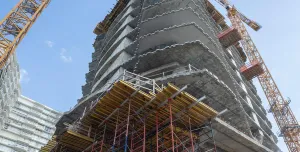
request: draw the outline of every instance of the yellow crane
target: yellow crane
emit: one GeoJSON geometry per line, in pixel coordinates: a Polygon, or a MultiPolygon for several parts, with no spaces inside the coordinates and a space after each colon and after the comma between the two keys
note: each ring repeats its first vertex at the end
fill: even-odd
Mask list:
{"type": "Polygon", "coordinates": [[[20,0],[16,6],[10,11],[0,23],[0,70],[4,68],[5,68],[6,63],[9,58],[15,51],[18,45],[27,33],[28,31],[47,5],[49,4],[50,0],[20,0]]]}
{"type": "Polygon", "coordinates": [[[300,137],[300,127],[289,105],[290,100],[285,100],[275,82],[272,76],[259,52],[251,38],[243,22],[252,28],[253,30],[257,31],[262,27],[254,21],[249,19],[241,13],[233,6],[226,0],[214,0],[221,4],[227,10],[229,18],[234,28],[237,29],[242,38],[241,43],[248,58],[251,66],[245,66],[241,68],[241,72],[250,71],[249,68],[256,66],[254,71],[245,77],[249,80],[253,78],[253,77],[257,77],[267,98],[270,105],[270,112],[272,112],[275,119],[280,130],[280,135],[284,137],[284,140],[290,152],[300,152],[300,145],[299,141],[300,137]]]}

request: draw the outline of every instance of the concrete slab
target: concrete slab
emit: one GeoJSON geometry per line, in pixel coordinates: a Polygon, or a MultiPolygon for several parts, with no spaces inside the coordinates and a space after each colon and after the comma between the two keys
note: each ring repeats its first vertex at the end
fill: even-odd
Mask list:
{"type": "Polygon", "coordinates": [[[225,144],[232,149],[237,152],[280,152],[280,150],[278,147],[274,147],[274,149],[272,150],[264,146],[257,141],[249,137],[240,131],[229,125],[229,124],[222,120],[218,118],[216,118],[213,122],[213,128],[217,130],[216,134],[215,135],[217,141],[225,144]],[[236,143],[238,144],[233,144],[236,143]]]}
{"type": "Polygon", "coordinates": [[[229,76],[228,72],[224,69],[226,68],[219,58],[202,43],[199,41],[192,41],[194,42],[189,42],[181,44],[177,44],[161,49],[156,50],[133,58],[124,64],[123,66],[125,69],[129,69],[135,66],[135,73],[141,73],[147,71],[147,70],[156,68],[162,65],[168,64],[174,62],[178,62],[179,64],[187,66],[189,63],[199,69],[207,69],[214,74],[219,76],[217,77],[222,80],[225,84],[229,86],[229,88],[234,89],[233,83],[229,76]]]}

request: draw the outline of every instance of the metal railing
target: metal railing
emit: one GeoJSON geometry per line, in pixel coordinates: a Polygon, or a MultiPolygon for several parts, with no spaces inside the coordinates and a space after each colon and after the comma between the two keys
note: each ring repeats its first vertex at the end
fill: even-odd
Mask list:
{"type": "Polygon", "coordinates": [[[125,81],[134,87],[138,88],[139,90],[148,91],[155,93],[163,88],[159,86],[153,78],[162,77],[173,74],[178,73],[197,71],[198,69],[193,66],[189,64],[189,65],[164,72],[157,74],[151,75],[146,77],[124,70],[123,72],[120,76],[110,83],[106,84],[107,85],[107,91],[103,91],[98,97],[95,101],[91,102],[91,104],[85,108],[83,112],[81,117],[72,124],[67,125],[67,129],[71,130],[86,136],[93,138],[97,137],[96,136],[95,130],[90,130],[89,127],[91,126],[86,126],[81,123],[80,124],[81,119],[85,117],[89,112],[89,111],[93,109],[106,92],[111,89],[115,82],[117,82],[121,80],[125,81]]]}
{"type": "Polygon", "coordinates": [[[162,73],[155,74],[149,75],[147,75],[147,77],[152,79],[159,78],[163,78],[163,77],[177,73],[190,72],[200,70],[198,69],[192,65],[190,64],[186,65],[188,66],[181,67],[174,69],[162,72],[162,73]]]}
{"type": "MultiPolygon", "coordinates": [[[[124,70],[123,74],[122,74],[111,83],[105,85],[109,85],[106,90],[101,93],[96,100],[92,101],[90,105],[85,107],[85,108],[80,118],[73,123],[72,125],[68,125],[67,128],[76,132],[80,133],[84,135],[87,135],[87,131],[88,132],[86,128],[88,126],[82,126],[82,124],[80,122],[81,119],[85,117],[86,114],[96,106],[98,102],[103,96],[107,91],[111,89],[115,82],[117,82],[121,80],[125,81],[131,85],[139,89],[139,90],[148,91],[152,91],[153,93],[157,93],[155,92],[163,89],[157,84],[156,84],[155,80],[149,78],[130,72],[126,70],[124,70]]],[[[89,137],[92,136],[94,136],[94,133],[90,132],[89,137]]]]}
{"type": "Polygon", "coordinates": [[[161,90],[161,87],[158,85],[156,83],[154,79],[150,79],[150,78],[139,75],[128,71],[124,70],[124,75],[123,73],[122,80],[123,80],[127,82],[137,88],[144,89],[148,91],[152,91],[154,94],[156,91],[157,90],[161,90]]]}

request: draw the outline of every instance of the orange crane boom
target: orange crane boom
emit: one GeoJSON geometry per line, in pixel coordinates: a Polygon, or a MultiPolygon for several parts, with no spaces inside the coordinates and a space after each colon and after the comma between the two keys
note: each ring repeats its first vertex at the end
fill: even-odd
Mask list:
{"type": "Polygon", "coordinates": [[[289,105],[290,100],[285,100],[275,82],[272,76],[259,52],[246,29],[246,28],[243,22],[250,26],[250,27],[256,31],[262,27],[252,20],[248,19],[246,16],[239,12],[237,10],[234,6],[231,6],[227,0],[215,0],[219,3],[226,8],[228,12],[228,16],[232,24],[232,26],[238,30],[242,38],[241,43],[246,53],[250,63],[259,63],[260,67],[263,71],[257,75],[258,79],[267,98],[270,105],[270,112],[272,112],[275,119],[280,130],[280,135],[284,137],[284,141],[285,141],[290,152],[300,152],[300,145],[299,141],[300,137],[300,127],[296,118],[291,109],[289,105]]]}
{"type": "MultiPolygon", "coordinates": [[[[261,25],[260,25],[256,22],[248,18],[243,14],[235,9],[234,9],[236,14],[238,15],[240,20],[241,20],[250,27],[254,30],[257,31],[260,29],[261,29],[261,25]]],[[[221,5],[228,10],[232,8],[230,4],[227,0],[214,0],[216,1],[221,5]]]]}
{"type": "Polygon", "coordinates": [[[6,63],[9,58],[14,52],[18,45],[24,37],[30,28],[39,16],[44,9],[49,4],[50,0],[20,0],[18,4],[12,9],[0,23],[0,69],[6,68],[5,67],[6,63]]]}

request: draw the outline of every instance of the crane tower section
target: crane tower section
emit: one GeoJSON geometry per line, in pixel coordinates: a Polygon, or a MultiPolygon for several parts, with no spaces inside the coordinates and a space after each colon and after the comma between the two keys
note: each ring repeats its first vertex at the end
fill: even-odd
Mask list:
{"type": "MultiPolygon", "coordinates": [[[[260,68],[255,68],[258,69],[253,72],[253,76],[256,74],[264,92],[270,104],[270,108],[269,112],[272,112],[280,130],[280,135],[278,136],[283,136],[286,143],[288,147],[290,152],[300,152],[300,142],[299,144],[300,134],[299,129],[300,127],[298,123],[294,114],[289,106],[290,100],[285,100],[277,86],[273,78],[264,61],[255,45],[245,27],[243,23],[243,17],[238,12],[235,7],[230,7],[232,8],[228,8],[228,15],[233,27],[237,29],[241,35],[242,39],[241,43],[246,53],[250,63],[253,67],[257,67],[258,63],[260,66],[260,68]]],[[[253,26],[248,25],[252,28],[253,26]]],[[[241,70],[244,68],[246,67],[242,67],[241,70]]]]}
{"type": "Polygon", "coordinates": [[[219,4],[226,8],[228,12],[228,16],[232,24],[233,28],[238,30],[239,33],[242,38],[241,43],[246,53],[249,60],[250,64],[243,66],[240,70],[247,80],[251,80],[252,78],[257,77],[268,100],[270,105],[270,109],[269,112],[272,112],[280,130],[279,136],[283,136],[288,148],[290,152],[300,152],[300,145],[299,141],[300,137],[300,127],[296,118],[289,106],[290,100],[285,100],[277,86],[270,72],[267,67],[254,43],[251,38],[243,22],[253,29],[253,30],[258,31],[261,27],[259,24],[252,20],[251,20],[241,13],[233,6],[226,0],[216,0],[219,4]]]}
{"type": "Polygon", "coordinates": [[[229,17],[234,27],[238,29],[242,37],[242,41],[241,41],[243,48],[244,48],[250,62],[252,63],[259,62],[261,67],[264,72],[258,76],[259,81],[268,100],[270,105],[270,112],[272,112],[279,127],[281,134],[285,139],[286,144],[291,152],[300,152],[300,146],[299,142],[300,136],[298,123],[294,115],[289,106],[289,101],[285,100],[277,86],[261,56],[250,36],[238,15],[231,11],[229,17]]]}
{"type": "Polygon", "coordinates": [[[1,69],[5,68],[6,62],[13,53],[18,45],[24,37],[37,18],[38,18],[42,11],[46,8],[50,1],[51,0],[20,0],[18,4],[10,11],[0,23],[0,69],[1,69]]]}

